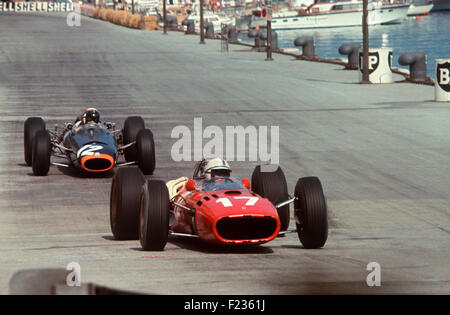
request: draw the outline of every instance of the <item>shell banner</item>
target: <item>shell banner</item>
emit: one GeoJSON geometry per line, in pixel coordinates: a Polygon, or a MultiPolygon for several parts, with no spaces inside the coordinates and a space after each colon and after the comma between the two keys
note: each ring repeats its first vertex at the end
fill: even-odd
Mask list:
{"type": "Polygon", "coordinates": [[[0,2],[0,12],[69,12],[73,11],[73,3],[69,2],[66,3],[62,2],[0,2]]]}

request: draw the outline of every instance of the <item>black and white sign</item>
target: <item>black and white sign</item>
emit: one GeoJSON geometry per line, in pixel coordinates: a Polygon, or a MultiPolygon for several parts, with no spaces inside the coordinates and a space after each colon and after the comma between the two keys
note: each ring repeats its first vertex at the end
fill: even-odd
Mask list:
{"type": "Polygon", "coordinates": [[[69,12],[73,11],[73,3],[45,2],[0,2],[0,12],[69,12]]]}
{"type": "MultiPolygon", "coordinates": [[[[375,83],[379,84],[384,83],[393,83],[393,75],[391,67],[392,65],[392,49],[387,47],[383,47],[381,48],[377,48],[369,49],[368,64],[369,79],[371,83],[375,83]]],[[[360,69],[359,73],[360,83],[363,79],[363,54],[362,49],[360,49],[359,56],[359,67],[360,69]]]]}
{"type": "Polygon", "coordinates": [[[450,92],[450,62],[446,62],[441,64],[437,64],[436,69],[436,75],[437,83],[444,91],[449,92],[450,92]]]}
{"type": "MultiPolygon", "coordinates": [[[[369,74],[373,73],[378,67],[380,58],[378,52],[369,52],[369,74]]],[[[363,54],[364,53],[360,52],[359,67],[362,74],[363,71],[363,54]]]]}
{"type": "Polygon", "coordinates": [[[389,67],[392,71],[392,65],[393,53],[391,50],[388,54],[388,59],[389,67]]]}

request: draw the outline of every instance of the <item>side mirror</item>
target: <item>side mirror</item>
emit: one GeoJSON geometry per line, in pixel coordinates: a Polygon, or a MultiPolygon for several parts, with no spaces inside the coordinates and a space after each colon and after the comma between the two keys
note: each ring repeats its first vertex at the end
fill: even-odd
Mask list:
{"type": "Polygon", "coordinates": [[[190,179],[187,181],[185,186],[188,191],[192,191],[196,189],[196,185],[194,180],[192,179],[190,179]]]}
{"type": "Polygon", "coordinates": [[[245,188],[250,189],[251,186],[250,183],[249,179],[245,178],[244,177],[241,181],[242,184],[245,188]]]}

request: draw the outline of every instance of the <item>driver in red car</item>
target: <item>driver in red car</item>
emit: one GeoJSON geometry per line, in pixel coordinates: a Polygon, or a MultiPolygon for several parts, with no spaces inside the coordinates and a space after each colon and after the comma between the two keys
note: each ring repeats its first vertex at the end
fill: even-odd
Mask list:
{"type": "MultiPolygon", "coordinates": [[[[227,161],[221,158],[215,158],[208,161],[204,160],[200,162],[199,167],[199,177],[208,180],[210,180],[215,177],[229,177],[232,171],[227,161]]],[[[185,185],[189,178],[187,177],[180,177],[180,178],[168,181],[166,184],[169,192],[170,199],[172,199],[185,185]]]]}
{"type": "Polygon", "coordinates": [[[205,175],[207,180],[209,180],[214,177],[218,176],[223,177],[229,177],[232,171],[228,163],[228,162],[223,159],[219,158],[215,158],[209,161],[208,161],[204,167],[204,172],[203,172],[205,175]]]}

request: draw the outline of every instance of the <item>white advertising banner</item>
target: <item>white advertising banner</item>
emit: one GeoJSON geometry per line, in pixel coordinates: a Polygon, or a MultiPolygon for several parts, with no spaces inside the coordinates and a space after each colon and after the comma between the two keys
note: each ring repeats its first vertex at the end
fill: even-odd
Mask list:
{"type": "Polygon", "coordinates": [[[60,2],[0,2],[0,12],[69,12],[73,11],[73,4],[70,2],[66,3],[60,2]]]}

